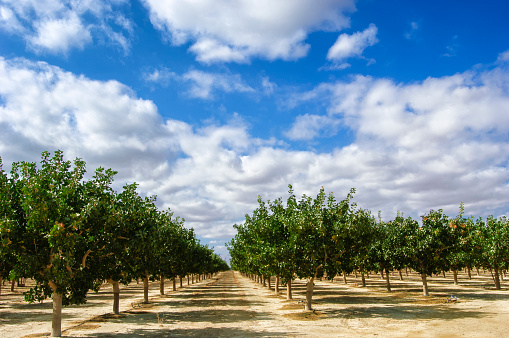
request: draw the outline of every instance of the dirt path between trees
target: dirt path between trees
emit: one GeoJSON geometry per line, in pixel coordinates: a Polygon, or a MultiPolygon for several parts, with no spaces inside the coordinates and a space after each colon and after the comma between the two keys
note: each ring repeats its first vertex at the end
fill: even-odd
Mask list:
{"type": "MultiPolygon", "coordinates": [[[[142,305],[142,284],[132,284],[121,290],[121,314],[117,316],[111,314],[112,300],[111,288],[105,287],[98,293],[91,293],[86,305],[66,307],[63,311],[62,335],[66,337],[177,337],[181,336],[202,337],[326,337],[376,337],[498,337],[507,336],[509,331],[509,291],[505,289],[499,291],[489,288],[489,278],[481,276],[471,281],[462,280],[463,286],[454,286],[450,279],[432,278],[430,282],[431,297],[421,297],[417,277],[405,277],[404,281],[393,281],[393,293],[383,291],[383,281],[375,277],[368,278],[368,287],[362,288],[357,285],[357,281],[350,277],[348,286],[338,282],[317,281],[314,296],[316,313],[303,312],[304,281],[294,282],[294,300],[288,301],[284,299],[284,288],[278,297],[273,291],[235,272],[228,271],[220,274],[211,279],[179,288],[175,293],[171,288],[171,283],[166,284],[166,296],[160,296],[157,282],[151,284],[150,304],[142,305]],[[458,301],[448,301],[452,294],[458,301]]],[[[51,325],[51,301],[40,304],[27,304],[21,301],[20,289],[13,293],[4,289],[0,301],[0,337],[41,337],[49,334],[51,325]]]]}

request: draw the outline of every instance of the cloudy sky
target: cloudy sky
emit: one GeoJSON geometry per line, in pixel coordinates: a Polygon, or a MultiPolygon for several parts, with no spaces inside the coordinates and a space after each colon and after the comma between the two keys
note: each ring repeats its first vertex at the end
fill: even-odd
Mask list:
{"type": "Polygon", "coordinates": [[[90,171],[99,166],[117,169],[116,188],[127,182],[138,182],[140,194],[158,195],[158,205],[186,219],[187,227],[194,227],[199,237],[225,256],[224,243],[235,234],[231,224],[238,223],[255,208],[258,194],[267,200],[287,195],[287,184],[293,184],[297,195],[316,195],[321,186],[341,199],[355,186],[357,203],[389,220],[399,211],[414,218],[439,207],[454,217],[462,200],[468,214],[479,216],[508,214],[509,206],[509,6],[506,1],[488,0],[415,1],[337,0],[0,0],[0,155],[7,171],[14,160],[39,161],[41,152],[62,149],[67,159],[84,158],[90,171]]]}

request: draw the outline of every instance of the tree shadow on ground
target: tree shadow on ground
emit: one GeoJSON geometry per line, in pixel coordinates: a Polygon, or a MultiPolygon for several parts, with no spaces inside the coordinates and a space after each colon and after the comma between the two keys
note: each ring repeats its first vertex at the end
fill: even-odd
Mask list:
{"type": "Polygon", "coordinates": [[[118,337],[270,337],[291,335],[291,333],[286,333],[267,331],[258,331],[236,328],[212,328],[209,327],[205,328],[189,329],[183,328],[161,329],[149,330],[151,329],[136,329],[126,333],[95,333],[81,337],[99,337],[103,338],[118,337]]]}
{"type": "Polygon", "coordinates": [[[389,305],[387,306],[355,306],[337,310],[329,310],[325,309],[321,312],[329,317],[354,318],[389,318],[397,320],[431,319],[450,320],[461,318],[478,318],[489,317],[497,314],[491,313],[453,308],[446,306],[399,305],[395,306],[389,305]]]}

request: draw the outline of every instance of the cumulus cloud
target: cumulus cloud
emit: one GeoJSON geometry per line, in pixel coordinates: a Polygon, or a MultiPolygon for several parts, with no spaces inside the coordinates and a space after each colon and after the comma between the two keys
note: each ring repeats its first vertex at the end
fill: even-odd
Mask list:
{"type": "Polygon", "coordinates": [[[361,32],[357,32],[350,35],[345,33],[340,35],[334,44],[329,50],[327,55],[327,59],[333,61],[341,61],[347,58],[361,56],[366,48],[375,44],[379,41],[377,37],[378,29],[374,24],[370,24],[368,28],[361,32]]]}
{"type": "MultiPolygon", "coordinates": [[[[330,104],[327,116],[312,118],[318,120],[337,119],[355,131],[356,139],[354,144],[341,150],[344,154],[349,149],[348,156],[337,156],[338,161],[354,158],[350,163],[357,173],[351,180],[358,189],[360,198],[374,209],[389,210],[388,200],[393,204],[393,208],[412,213],[422,213],[431,208],[445,208],[447,212],[455,212],[460,201],[466,202],[473,214],[482,214],[486,212],[507,212],[509,206],[503,195],[509,192],[509,170],[507,166],[509,155],[507,132],[509,125],[509,116],[507,112],[509,101],[507,70],[502,67],[491,71],[478,72],[472,71],[441,78],[429,78],[419,83],[406,84],[394,82],[390,80],[359,76],[352,81],[323,85],[307,95],[311,99],[329,94],[330,104]]],[[[320,124],[300,124],[300,119],[309,120],[311,116],[303,115],[294,122],[301,127],[301,135],[317,135],[320,124]]],[[[338,171],[338,176],[344,175],[342,171],[338,171]]]]}
{"type": "Polygon", "coordinates": [[[305,42],[308,33],[319,30],[336,31],[349,26],[349,19],[344,13],[355,11],[354,0],[303,0],[299,1],[285,0],[275,2],[268,0],[255,1],[201,0],[195,1],[143,0],[150,13],[151,21],[156,28],[164,32],[170,41],[176,46],[191,42],[190,51],[196,54],[197,60],[204,63],[223,62],[232,62],[245,63],[255,56],[271,60],[278,59],[297,59],[307,55],[310,46],[305,42]]]}
{"type": "MultiPolygon", "coordinates": [[[[260,139],[252,136],[242,118],[234,116],[228,123],[221,125],[192,126],[179,120],[163,120],[152,102],[139,98],[127,87],[116,81],[96,81],[69,73],[45,63],[0,59],[0,153],[6,166],[14,160],[38,160],[41,150],[62,149],[68,158],[83,157],[91,170],[99,165],[119,170],[117,183],[138,181],[142,193],[157,195],[160,207],[169,207],[202,237],[223,238],[234,234],[233,223],[239,222],[256,207],[256,198],[272,199],[286,195],[287,184],[293,184],[297,195],[315,195],[321,185],[341,199],[353,187],[357,188],[356,200],[360,206],[376,212],[380,209],[384,218],[393,218],[398,210],[417,218],[431,208],[442,208],[453,216],[462,200],[466,205],[466,212],[474,215],[499,214],[508,212],[509,180],[509,143],[507,138],[509,95],[508,70],[504,64],[485,71],[476,70],[409,84],[363,76],[356,77],[347,82],[324,83],[297,102],[329,99],[325,116],[304,115],[300,119],[310,125],[307,138],[318,135],[327,123],[349,128],[355,136],[352,143],[327,152],[300,151],[277,146],[277,141],[260,139]]],[[[302,140],[306,134],[303,122],[298,129],[302,140]]]]}
{"type": "Polygon", "coordinates": [[[154,104],[150,101],[140,99],[127,87],[115,81],[100,82],[77,76],[42,62],[35,63],[24,60],[0,60],[0,122],[3,132],[0,137],[0,152],[4,158],[22,160],[18,154],[29,154],[28,158],[36,160],[41,151],[61,149],[70,157],[80,156],[89,161],[92,167],[108,165],[121,172],[120,177],[133,180],[141,176],[150,177],[157,177],[164,171],[167,175],[168,164],[165,159],[171,160],[179,149],[172,136],[165,128],[154,104]]]}
{"type": "Polygon", "coordinates": [[[78,1],[62,0],[3,0],[0,6],[0,28],[17,35],[21,35],[25,40],[30,48],[37,52],[48,52],[56,54],[65,53],[74,48],[82,49],[88,44],[92,42],[94,38],[103,39],[121,47],[126,52],[130,47],[130,36],[132,32],[132,24],[116,8],[127,4],[127,0],[82,0],[78,1]]]}

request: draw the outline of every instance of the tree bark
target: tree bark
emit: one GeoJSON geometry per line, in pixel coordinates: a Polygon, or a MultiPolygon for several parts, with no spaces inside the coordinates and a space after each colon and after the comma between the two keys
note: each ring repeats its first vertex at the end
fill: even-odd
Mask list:
{"type": "Polygon", "coordinates": [[[495,289],[500,290],[501,288],[501,286],[499,276],[499,271],[498,267],[495,267],[494,270],[495,274],[494,275],[495,289]]]}
{"type": "Polygon", "coordinates": [[[2,287],[3,279],[3,275],[0,274],[0,297],[1,295],[2,287]]]}
{"type": "Polygon", "coordinates": [[[52,325],[51,336],[54,337],[61,337],[61,329],[62,307],[62,298],[63,298],[62,294],[54,293],[53,296],[53,306],[52,325]]]}
{"type": "Polygon", "coordinates": [[[119,287],[119,283],[118,281],[114,281],[110,279],[109,282],[112,286],[113,292],[113,313],[117,315],[118,313],[119,315],[119,294],[120,292],[119,287]]]}
{"type": "Polygon", "coordinates": [[[188,273],[187,278],[187,285],[191,284],[190,283],[190,277],[188,273]]]}
{"type": "Polygon", "coordinates": [[[384,278],[383,268],[380,272],[380,277],[382,278],[379,278],[383,280],[384,278]]]}
{"type": "Polygon", "coordinates": [[[344,284],[348,284],[346,274],[347,273],[343,271],[343,278],[344,284]]]}
{"type": "Polygon", "coordinates": [[[11,283],[11,289],[10,287],[11,292],[14,292],[15,280],[12,280],[11,283]]]}
{"type": "Polygon", "coordinates": [[[425,296],[429,296],[427,281],[427,277],[426,273],[422,273],[421,276],[423,287],[423,295],[425,296]]]}
{"type": "Polygon", "coordinates": [[[175,276],[172,280],[173,291],[176,291],[176,281],[175,276]]]}
{"type": "Polygon", "coordinates": [[[391,286],[390,281],[389,270],[387,269],[385,270],[386,284],[386,288],[388,292],[391,292],[391,286]]]}
{"type": "Polygon", "coordinates": [[[275,287],[275,293],[276,295],[279,294],[279,289],[280,279],[279,275],[276,276],[275,287]]]}
{"type": "Polygon", "coordinates": [[[165,289],[164,291],[165,287],[165,280],[164,276],[161,275],[160,278],[160,295],[164,295],[165,293],[165,289]]]}
{"type": "Polygon", "coordinates": [[[311,311],[312,309],[312,298],[314,286],[314,277],[313,277],[307,282],[306,287],[306,294],[305,311],[311,311]]]}
{"type": "Polygon", "coordinates": [[[183,279],[180,275],[179,278],[180,284],[180,288],[184,287],[183,286],[183,279]]]}
{"type": "Polygon", "coordinates": [[[149,283],[148,272],[146,272],[144,278],[144,302],[142,303],[148,304],[149,302],[148,294],[149,288],[149,283]]]}
{"type": "Polygon", "coordinates": [[[48,282],[53,292],[52,298],[53,300],[52,322],[51,337],[61,337],[61,329],[62,307],[62,301],[63,295],[57,292],[57,285],[52,282],[48,282]]]}
{"type": "Polygon", "coordinates": [[[471,275],[471,271],[470,267],[467,267],[467,272],[469,280],[470,279],[472,279],[471,275]]]}
{"type": "Polygon", "coordinates": [[[267,278],[267,286],[270,291],[271,288],[271,278],[270,274],[267,278]]]}
{"type": "Polygon", "coordinates": [[[453,270],[453,274],[454,284],[457,285],[458,285],[458,272],[457,270],[453,270]]]}
{"type": "Polygon", "coordinates": [[[366,285],[365,275],[363,271],[361,271],[361,282],[363,287],[367,286],[366,285]]]}
{"type": "Polygon", "coordinates": [[[401,269],[397,270],[399,271],[399,276],[400,280],[403,280],[402,270],[401,269]]]}
{"type": "Polygon", "coordinates": [[[287,300],[291,300],[292,298],[292,281],[290,278],[287,283],[287,300]]]}

